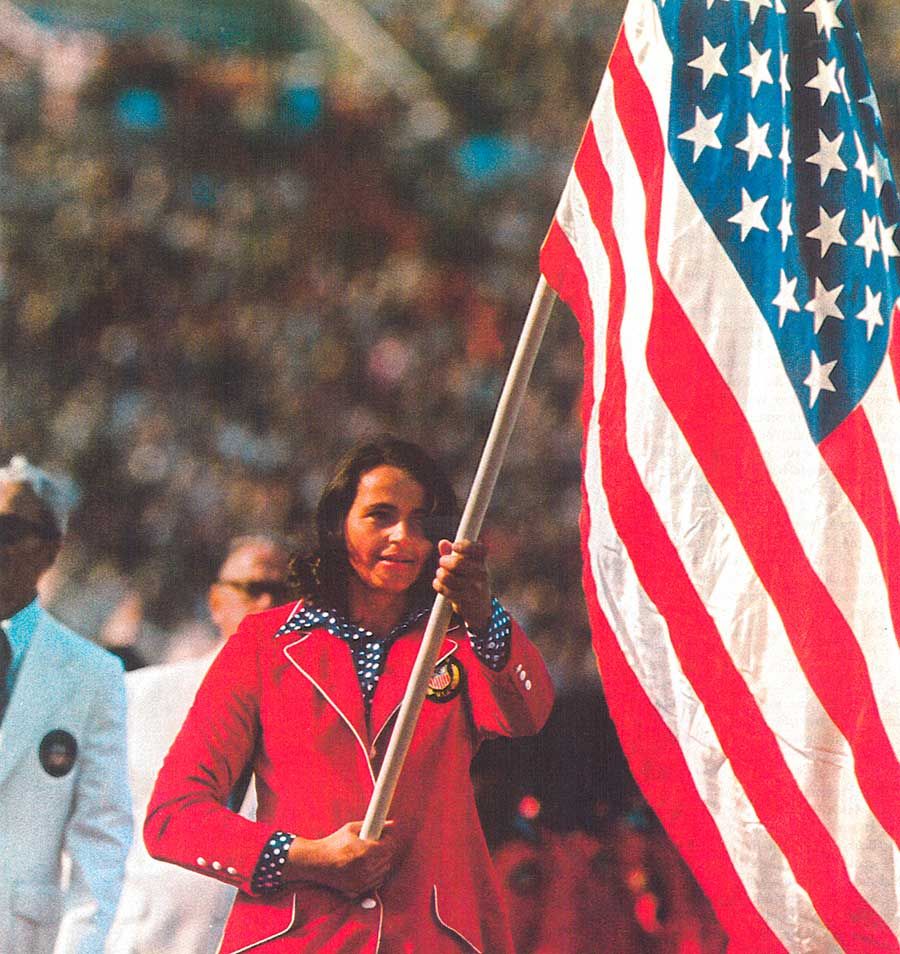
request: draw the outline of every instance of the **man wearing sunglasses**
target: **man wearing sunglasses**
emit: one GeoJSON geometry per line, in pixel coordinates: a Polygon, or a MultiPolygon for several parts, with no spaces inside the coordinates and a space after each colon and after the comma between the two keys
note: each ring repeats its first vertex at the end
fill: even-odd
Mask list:
{"type": "MultiPolygon", "coordinates": [[[[234,538],[207,595],[210,617],[221,639],[212,652],[199,658],[153,666],[126,675],[128,704],[129,773],[134,799],[136,828],[142,826],[148,800],[164,757],[182,724],[199,685],[219,649],[248,613],[262,611],[287,601],[289,551],[284,543],[266,534],[234,538]]],[[[129,854],[125,884],[119,910],[107,944],[107,954],[186,954],[211,954],[216,950],[235,890],[213,879],[198,878],[191,872],[156,861],[149,856],[140,838],[136,838],[129,854]]],[[[251,791],[243,807],[246,814],[254,804],[251,791]]],[[[247,783],[245,779],[234,796],[237,804],[247,783]]]]}
{"type": "Polygon", "coordinates": [[[252,612],[258,612],[286,602],[290,596],[287,581],[290,553],[285,544],[271,537],[259,535],[239,537],[231,541],[226,557],[209,589],[207,599],[211,619],[220,636],[220,645],[235,632],[245,616],[252,612]]]}
{"type": "Polygon", "coordinates": [[[65,485],[18,456],[0,470],[0,886],[0,952],[14,954],[100,954],[117,905],[132,828],[125,750],[125,698],[121,662],[103,649],[71,632],[44,610],[37,598],[38,581],[57,557],[73,501],[65,485]],[[63,858],[69,875],[63,884],[63,858]]]}

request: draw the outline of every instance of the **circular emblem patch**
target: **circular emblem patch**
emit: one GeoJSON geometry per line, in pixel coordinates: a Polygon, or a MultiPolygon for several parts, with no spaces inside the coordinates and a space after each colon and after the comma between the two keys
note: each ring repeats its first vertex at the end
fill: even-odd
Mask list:
{"type": "Polygon", "coordinates": [[[42,740],[39,747],[39,758],[41,766],[50,775],[57,778],[64,776],[70,771],[74,765],[77,753],[77,744],[73,735],[63,729],[54,729],[47,733],[42,740]]]}
{"type": "Polygon", "coordinates": [[[427,698],[435,702],[441,703],[450,701],[458,695],[461,690],[463,682],[463,671],[461,666],[456,660],[451,658],[440,663],[436,666],[433,674],[428,683],[426,694],[427,698]]]}

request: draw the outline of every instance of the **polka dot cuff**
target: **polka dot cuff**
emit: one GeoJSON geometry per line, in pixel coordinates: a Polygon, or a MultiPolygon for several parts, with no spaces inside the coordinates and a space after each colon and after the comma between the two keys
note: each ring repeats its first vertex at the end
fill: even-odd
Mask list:
{"type": "Polygon", "coordinates": [[[281,831],[276,831],[271,837],[265,846],[251,878],[251,891],[256,894],[269,894],[282,889],[284,882],[284,868],[288,855],[288,850],[295,836],[281,831]]]}
{"type": "Polygon", "coordinates": [[[508,614],[500,602],[495,597],[492,601],[492,613],[486,634],[479,634],[470,632],[469,636],[472,649],[481,661],[494,671],[499,671],[503,669],[509,659],[511,644],[511,622],[508,614]]]}

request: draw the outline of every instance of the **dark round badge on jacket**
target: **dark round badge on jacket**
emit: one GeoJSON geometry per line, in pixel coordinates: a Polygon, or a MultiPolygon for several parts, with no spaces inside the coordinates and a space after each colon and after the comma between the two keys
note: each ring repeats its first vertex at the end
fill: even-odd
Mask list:
{"type": "Polygon", "coordinates": [[[426,697],[432,701],[442,703],[450,701],[458,695],[463,685],[464,672],[459,662],[451,658],[441,662],[436,666],[427,686],[426,697]]]}
{"type": "Polygon", "coordinates": [[[77,744],[73,735],[63,729],[54,729],[47,733],[42,740],[39,747],[39,756],[40,764],[47,773],[53,777],[58,778],[66,775],[73,768],[77,754],[77,744]]]}

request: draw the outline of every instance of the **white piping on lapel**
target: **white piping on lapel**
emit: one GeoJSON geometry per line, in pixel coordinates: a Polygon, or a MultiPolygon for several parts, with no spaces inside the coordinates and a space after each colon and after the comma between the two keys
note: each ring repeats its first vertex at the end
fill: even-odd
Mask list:
{"type": "MultiPolygon", "coordinates": [[[[372,744],[373,751],[376,746],[378,740],[384,730],[389,724],[401,707],[402,701],[389,713],[380,727],[373,737],[372,744]]],[[[452,645],[450,649],[436,660],[435,667],[451,655],[459,648],[459,644],[454,640],[446,637],[452,645]]]]}
{"type": "MultiPolygon", "coordinates": [[[[283,929],[268,937],[255,941],[250,944],[228,953],[231,954],[243,954],[243,953],[282,936],[289,932],[294,926],[296,920],[297,908],[297,894],[294,892],[292,904],[291,917],[287,926],[283,929]]],[[[221,941],[217,950],[217,954],[222,954],[222,944],[221,941]]]]}
{"type": "Polygon", "coordinates": [[[350,729],[359,744],[364,755],[371,779],[374,786],[375,780],[375,775],[369,755],[368,748],[351,721],[329,695],[322,686],[289,655],[289,650],[308,639],[311,633],[307,631],[298,639],[284,647],[283,652],[285,656],[298,671],[315,687],[338,714],[350,729]]]}
{"type": "Polygon", "coordinates": [[[375,954],[377,954],[380,949],[382,939],[384,915],[384,904],[379,894],[376,890],[373,894],[378,903],[379,909],[379,921],[378,932],[376,940],[375,954]]]}
{"type": "Polygon", "coordinates": [[[287,624],[298,612],[302,605],[302,600],[298,600],[294,605],[287,617],[284,621],[279,628],[279,630],[287,624]]]}
{"type": "Polygon", "coordinates": [[[476,954],[484,954],[481,950],[467,938],[457,930],[451,926],[441,918],[438,907],[438,902],[437,885],[433,885],[433,906],[435,917],[442,926],[469,946],[476,954]]]}

